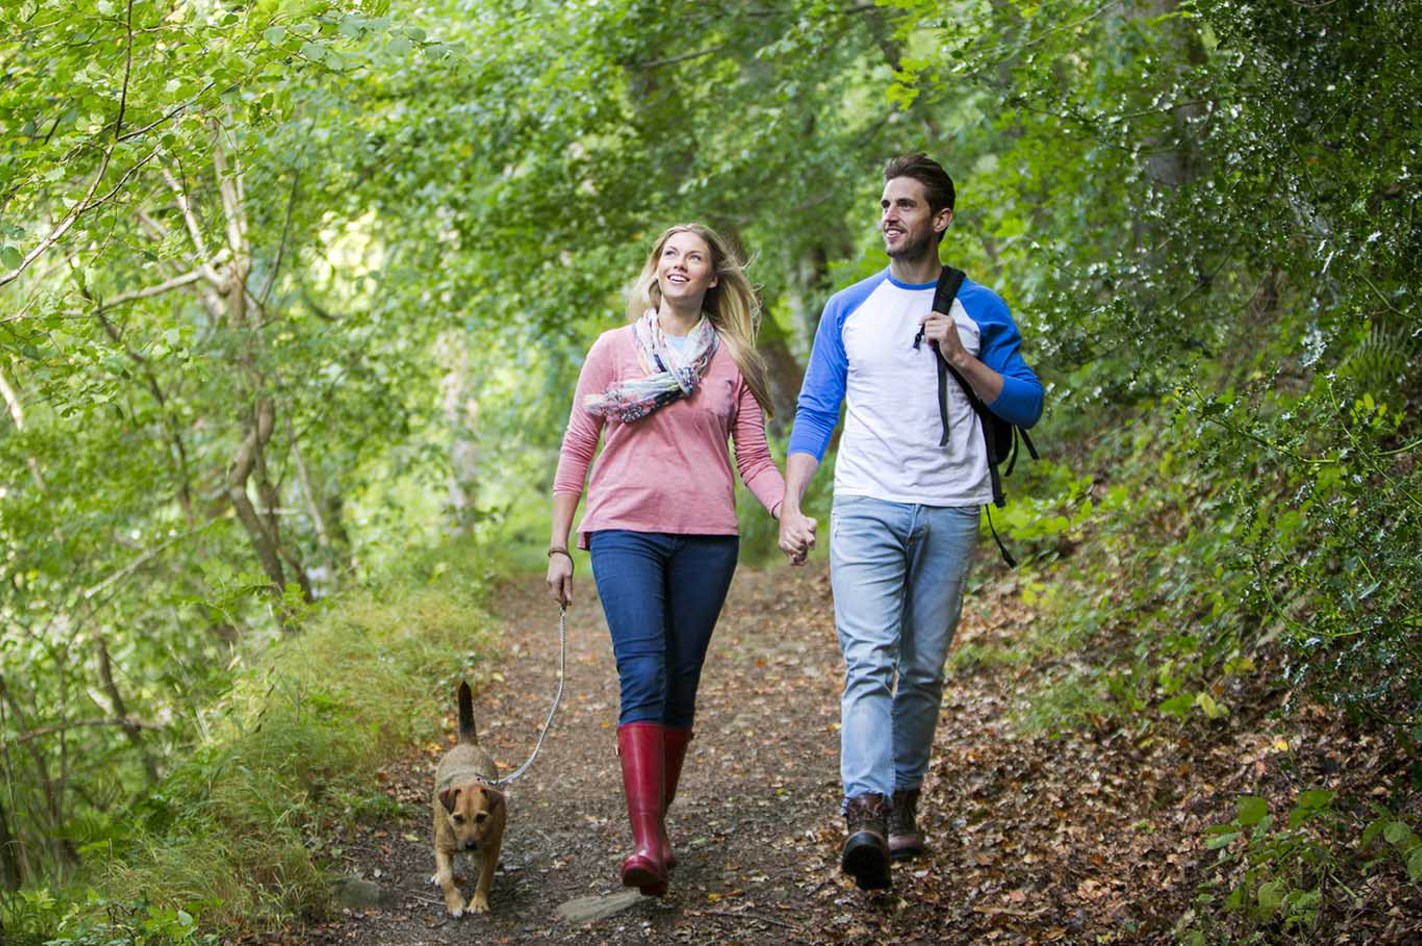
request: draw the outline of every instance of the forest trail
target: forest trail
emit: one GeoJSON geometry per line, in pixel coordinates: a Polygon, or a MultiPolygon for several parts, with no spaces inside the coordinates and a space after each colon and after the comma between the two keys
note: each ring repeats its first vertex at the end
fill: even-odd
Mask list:
{"type": "MultiPolygon", "coordinates": [[[[441,746],[388,766],[385,784],[406,814],[347,839],[342,859],[349,874],[375,882],[385,893],[379,906],[348,908],[330,923],[300,932],[298,942],[374,946],[458,943],[621,943],[754,944],[1165,943],[1194,894],[1205,826],[1228,817],[1240,785],[1268,771],[1271,734],[1236,725],[1211,742],[1090,732],[1057,738],[1017,736],[1011,718],[1020,681],[1038,671],[1025,660],[975,661],[952,671],[922,813],[931,851],[921,862],[895,866],[893,891],[875,896],[858,891],[838,870],[838,696],[840,677],[827,566],[739,571],[717,630],[703,678],[697,732],[668,825],[679,860],[666,899],[640,898],[618,886],[617,869],[630,844],[614,749],[617,695],[611,650],[589,576],[578,574],[577,602],[569,615],[568,677],[564,702],[538,760],[509,790],[509,823],[489,914],[449,919],[432,886],[428,791],[441,746]],[[578,920],[563,917],[569,905],[585,911],[578,920]]],[[[536,576],[495,588],[490,605],[506,627],[497,674],[475,697],[480,734],[507,773],[527,758],[556,686],[557,612],[536,576]]],[[[1009,648],[1027,620],[1007,577],[978,590],[967,604],[957,644],[1009,648]]]]}

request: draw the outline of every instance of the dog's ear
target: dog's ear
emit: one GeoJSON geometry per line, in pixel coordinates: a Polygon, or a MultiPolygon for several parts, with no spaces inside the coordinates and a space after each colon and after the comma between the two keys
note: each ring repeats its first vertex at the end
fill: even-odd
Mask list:
{"type": "Polygon", "coordinates": [[[446,812],[452,814],[456,805],[460,788],[456,787],[452,787],[446,789],[439,793],[439,799],[446,812]]]}
{"type": "Polygon", "coordinates": [[[492,812],[498,809],[498,807],[504,803],[504,794],[496,790],[491,790],[485,787],[481,786],[481,792],[483,792],[487,800],[487,810],[492,812]]]}

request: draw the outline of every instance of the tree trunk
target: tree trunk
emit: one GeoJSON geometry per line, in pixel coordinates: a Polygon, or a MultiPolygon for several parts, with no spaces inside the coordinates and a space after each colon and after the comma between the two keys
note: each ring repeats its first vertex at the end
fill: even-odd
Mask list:
{"type": "Polygon", "coordinates": [[[286,578],[281,558],[277,552],[273,538],[268,532],[265,524],[248,495],[247,484],[256,465],[258,452],[270,437],[274,411],[268,398],[260,398],[248,417],[243,420],[243,436],[227,476],[227,493],[240,522],[248,534],[263,570],[279,591],[285,587],[286,578]]]}
{"type": "MultiPolygon", "coordinates": [[[[51,773],[48,763],[37,745],[33,742],[26,742],[26,748],[30,756],[43,800],[39,813],[41,820],[47,823],[41,825],[36,833],[41,837],[49,840],[54,864],[66,867],[78,862],[72,842],[62,839],[63,819],[63,802],[61,786],[51,773]]],[[[32,731],[27,715],[8,685],[5,677],[0,674],[0,702],[4,702],[20,734],[32,731]]]]}
{"type": "Polygon", "coordinates": [[[787,434],[793,422],[798,397],[803,379],[803,369],[789,346],[786,333],[773,318],[767,317],[762,320],[757,346],[766,362],[768,387],[774,411],[770,424],[772,431],[779,435],[787,434]]]}
{"type": "Polygon", "coordinates": [[[310,582],[297,551],[283,546],[275,511],[277,494],[266,472],[266,449],[275,428],[275,403],[260,364],[262,305],[249,294],[247,282],[253,262],[245,214],[243,176],[239,165],[230,166],[222,145],[216,144],[213,153],[229,257],[218,282],[224,295],[226,327],[238,338],[237,363],[250,407],[241,417],[242,437],[227,474],[226,491],[267,575],[272,580],[278,595],[283,594],[287,579],[286,565],[308,603],[315,600],[310,582]],[[260,499],[266,504],[266,516],[257,510],[247,491],[255,474],[260,499]]]}
{"type": "MultiPolygon", "coordinates": [[[[6,376],[3,370],[0,370],[0,396],[4,399],[7,411],[17,430],[23,431],[25,427],[25,420],[23,410],[18,393],[6,376]]],[[[42,492],[47,488],[37,461],[32,456],[28,461],[28,465],[37,488],[42,492]]]]}
{"type": "Polygon", "coordinates": [[[115,719],[127,720],[122,727],[126,736],[140,756],[144,767],[147,783],[150,788],[156,786],[160,778],[156,758],[142,738],[142,727],[131,720],[126,703],[116,683],[106,638],[97,634],[94,638],[97,648],[99,678],[110,703],[109,711],[115,719]]]}
{"type": "MultiPolygon", "coordinates": [[[[11,830],[8,811],[4,805],[4,798],[0,796],[0,888],[13,892],[19,890],[25,880],[24,861],[20,855],[19,842],[11,830]]],[[[0,925],[0,945],[4,942],[3,927],[0,925]]]]}
{"type": "Polygon", "coordinates": [[[468,349],[462,332],[447,331],[441,333],[436,343],[436,356],[443,372],[440,399],[441,412],[450,436],[450,467],[448,479],[448,501],[451,534],[461,535],[470,529],[477,496],[480,451],[475,437],[478,415],[478,404],[472,393],[468,349]]]}
{"type": "MultiPolygon", "coordinates": [[[[1178,106],[1171,114],[1169,128],[1149,142],[1150,150],[1145,160],[1145,170],[1150,179],[1161,186],[1173,189],[1187,184],[1197,176],[1199,153],[1190,125],[1190,119],[1202,113],[1204,105],[1198,104],[1178,106]]],[[[1159,24],[1170,44],[1174,55],[1173,74],[1180,79],[1208,60],[1197,31],[1189,22],[1173,15],[1178,7],[1178,0],[1153,0],[1141,7],[1135,17],[1159,24]]]]}

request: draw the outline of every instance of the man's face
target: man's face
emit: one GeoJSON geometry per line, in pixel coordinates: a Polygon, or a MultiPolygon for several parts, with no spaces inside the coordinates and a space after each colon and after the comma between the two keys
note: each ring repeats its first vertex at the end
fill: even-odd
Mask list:
{"type": "Polygon", "coordinates": [[[952,218],[952,209],[944,208],[936,214],[931,212],[924,185],[916,179],[904,177],[890,179],[885,185],[881,200],[881,229],[887,254],[891,259],[916,260],[937,252],[938,235],[946,229],[952,218]]]}

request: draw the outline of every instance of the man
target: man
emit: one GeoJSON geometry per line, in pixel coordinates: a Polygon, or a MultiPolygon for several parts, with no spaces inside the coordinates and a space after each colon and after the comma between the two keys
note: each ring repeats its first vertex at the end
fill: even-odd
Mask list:
{"type": "Polygon", "coordinates": [[[842,400],[847,400],[846,424],[836,460],[830,551],[837,631],[846,669],[842,701],[841,768],[848,833],[840,864],[864,890],[889,887],[890,861],[914,858],[925,850],[915,814],[941,704],[946,656],[959,616],[982,505],[991,500],[991,483],[980,422],[956,381],[948,379],[946,415],[940,411],[937,369],[931,359],[941,357],[954,367],[990,409],[1011,423],[1031,427],[1042,413],[1043,387],[1019,353],[1021,337],[1002,299],[982,285],[965,279],[949,314],[930,311],[941,268],[938,247],[954,215],[955,187],[941,165],[920,153],[892,159],[885,168],[880,229],[890,264],[887,270],[833,295],[821,316],[791,433],[780,529],[780,547],[798,565],[813,544],[816,523],[802,513],[799,503],[829,444],[842,400]]]}

